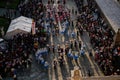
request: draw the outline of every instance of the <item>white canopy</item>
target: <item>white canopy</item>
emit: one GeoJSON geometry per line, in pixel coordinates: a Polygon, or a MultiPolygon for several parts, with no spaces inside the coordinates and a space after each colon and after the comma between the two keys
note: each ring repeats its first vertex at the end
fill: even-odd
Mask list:
{"type": "Polygon", "coordinates": [[[6,33],[5,38],[8,39],[12,38],[13,36],[19,33],[25,33],[23,34],[30,33],[31,32],[32,24],[33,20],[31,18],[23,17],[25,16],[21,16],[11,21],[10,25],[6,33]]]}

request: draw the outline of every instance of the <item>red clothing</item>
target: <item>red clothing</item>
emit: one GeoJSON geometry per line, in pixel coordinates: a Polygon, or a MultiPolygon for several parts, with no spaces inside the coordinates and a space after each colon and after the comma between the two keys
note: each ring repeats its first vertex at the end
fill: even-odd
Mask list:
{"type": "Polygon", "coordinates": [[[62,11],[64,12],[61,14],[63,14],[63,18],[67,17],[66,16],[66,12],[62,11]]]}
{"type": "Polygon", "coordinates": [[[60,17],[60,21],[62,21],[63,20],[63,16],[61,15],[60,17]]]}

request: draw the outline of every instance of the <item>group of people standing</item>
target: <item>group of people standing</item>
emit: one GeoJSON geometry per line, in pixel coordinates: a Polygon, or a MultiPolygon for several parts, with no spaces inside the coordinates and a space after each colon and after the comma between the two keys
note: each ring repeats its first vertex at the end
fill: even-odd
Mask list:
{"type": "MultiPolygon", "coordinates": [[[[58,57],[54,59],[53,60],[53,65],[56,70],[58,62],[61,68],[64,64],[64,54],[67,55],[68,59],[72,60],[73,59],[77,60],[79,56],[79,54],[79,52],[82,57],[85,53],[85,45],[81,43],[82,42],[74,39],[76,33],[73,32],[73,35],[71,32],[72,37],[74,40],[67,42],[69,43],[63,44],[65,45],[65,49],[59,45],[58,46],[52,45],[45,45],[48,44],[48,39],[50,38],[51,34],[54,34],[54,32],[60,34],[59,27],[58,28],[56,24],[60,24],[58,23],[59,19],[62,25],[65,22],[69,23],[64,26],[69,26],[70,20],[70,13],[69,9],[68,12],[64,10],[64,6],[61,5],[59,0],[57,4],[59,5],[57,11],[55,7],[51,6],[55,2],[53,1],[48,1],[48,5],[47,6],[42,3],[42,0],[29,0],[27,3],[23,4],[21,3],[19,6],[19,10],[21,14],[21,15],[33,18],[36,23],[36,33],[35,35],[27,34],[29,35],[22,34],[18,34],[13,37],[13,39],[8,41],[8,49],[4,52],[0,53],[0,75],[1,77],[5,77],[9,75],[16,78],[17,73],[18,71],[22,71],[27,68],[31,66],[32,59],[30,55],[31,53],[35,53],[36,59],[40,65],[44,67],[44,69],[48,69],[50,65],[48,61],[46,60],[46,56],[49,56],[50,53],[53,53],[55,56],[57,52],[58,53],[58,57]],[[81,50],[77,53],[73,54],[71,50],[81,50]]],[[[78,28],[80,34],[83,35],[83,30],[86,30],[89,35],[90,39],[90,42],[95,51],[95,60],[98,64],[105,75],[119,74],[120,76],[120,46],[111,47],[113,40],[114,34],[112,30],[107,24],[97,8],[95,3],[94,0],[86,0],[88,5],[84,5],[84,0],[74,0],[77,6],[79,12],[79,16],[77,18],[77,22],[75,26],[78,28]]],[[[63,4],[65,5],[67,0],[63,0],[63,4]]],[[[79,36],[80,36],[80,35],[76,35],[79,36]]]]}
{"type": "Polygon", "coordinates": [[[17,80],[18,72],[21,76],[25,70],[30,69],[32,61],[32,57],[30,56],[33,51],[32,52],[33,48],[33,37],[29,34],[18,34],[14,36],[13,39],[8,40],[6,46],[7,44],[7,49],[4,51],[0,53],[0,74],[2,78],[11,77],[13,77],[14,80],[17,80]]]}
{"type": "Polygon", "coordinates": [[[119,49],[120,45],[114,46],[112,46],[113,41],[114,43],[113,37],[114,39],[114,33],[110,27],[106,22],[104,17],[101,14],[98,8],[97,9],[97,5],[94,0],[86,0],[87,1],[87,5],[83,5],[84,1],[84,0],[75,0],[77,6],[79,11],[78,23],[80,23],[80,24],[83,28],[84,29],[86,30],[89,35],[90,39],[90,43],[91,43],[93,48],[95,51],[95,59],[98,64],[105,75],[107,75],[120,74],[120,67],[118,67],[120,63],[120,57],[119,53],[120,55],[119,49]]]}
{"type": "MultiPolygon", "coordinates": [[[[68,21],[67,21],[69,17],[68,13],[65,9],[63,5],[62,5],[60,1],[56,2],[52,1],[48,1],[48,2],[45,7],[46,9],[44,18],[45,18],[42,23],[46,32],[50,39],[51,34],[53,37],[58,35],[62,33],[61,32],[59,28],[61,26],[57,25],[59,24],[59,22],[65,26],[68,26],[68,21]]],[[[53,45],[46,45],[46,49],[45,47],[44,50],[43,49],[39,49],[36,53],[36,58],[38,62],[38,64],[42,64],[42,66],[46,69],[48,69],[49,65],[47,60],[46,59],[47,56],[51,53],[53,53],[55,56],[56,52],[56,47],[53,43],[53,45]],[[45,49],[46,52],[44,52],[45,49]]],[[[63,47],[62,49],[59,45],[57,48],[58,48],[58,52],[57,50],[58,56],[59,54],[58,60],[54,59],[53,62],[54,68],[57,68],[55,67],[57,62],[58,61],[60,64],[61,67],[63,64],[63,47]]]]}

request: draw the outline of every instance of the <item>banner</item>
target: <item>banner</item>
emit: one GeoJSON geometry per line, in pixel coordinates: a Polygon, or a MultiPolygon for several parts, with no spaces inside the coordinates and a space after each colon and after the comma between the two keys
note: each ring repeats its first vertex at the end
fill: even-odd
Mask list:
{"type": "Polygon", "coordinates": [[[35,22],[33,20],[32,25],[32,33],[33,35],[36,34],[35,27],[35,22]]]}

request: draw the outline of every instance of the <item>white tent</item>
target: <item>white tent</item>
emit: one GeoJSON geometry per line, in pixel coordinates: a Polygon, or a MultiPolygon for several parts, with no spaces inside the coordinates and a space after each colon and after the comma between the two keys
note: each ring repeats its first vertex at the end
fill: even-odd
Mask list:
{"type": "Polygon", "coordinates": [[[13,36],[19,33],[23,33],[26,34],[31,32],[32,24],[33,20],[31,18],[23,17],[25,16],[21,16],[11,21],[10,25],[6,33],[5,38],[8,39],[12,38],[13,36]]]}

